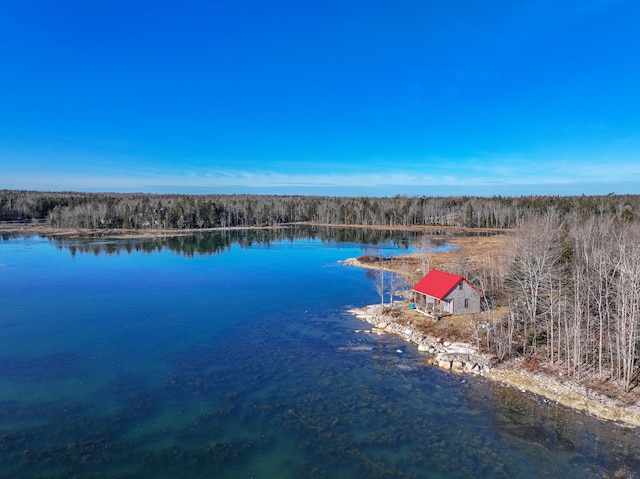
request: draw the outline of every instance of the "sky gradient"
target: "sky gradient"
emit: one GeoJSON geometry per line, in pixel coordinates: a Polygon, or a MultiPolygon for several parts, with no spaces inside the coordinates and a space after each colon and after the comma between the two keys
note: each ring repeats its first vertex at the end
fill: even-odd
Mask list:
{"type": "Polygon", "coordinates": [[[252,193],[391,196],[396,195],[495,195],[640,193],[640,3],[632,0],[496,1],[227,1],[67,1],[9,0],[0,2],[0,189],[209,193],[252,193]]]}

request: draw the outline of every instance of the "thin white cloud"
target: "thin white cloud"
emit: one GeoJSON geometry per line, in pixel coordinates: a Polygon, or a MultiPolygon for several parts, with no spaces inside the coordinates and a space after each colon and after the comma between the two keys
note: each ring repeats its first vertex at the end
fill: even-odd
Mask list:
{"type": "Polygon", "coordinates": [[[566,162],[550,162],[531,166],[526,163],[506,162],[499,165],[488,165],[483,172],[481,167],[460,168],[455,175],[445,170],[438,173],[416,171],[356,173],[351,172],[345,173],[340,172],[323,174],[301,173],[285,173],[272,171],[198,170],[163,172],[156,170],[146,172],[138,170],[135,175],[114,173],[96,176],[90,173],[33,175],[28,178],[5,177],[1,188],[23,188],[43,190],[133,190],[148,191],[157,186],[169,186],[173,188],[231,188],[243,189],[330,188],[348,188],[373,189],[383,187],[405,188],[437,185],[441,187],[463,187],[468,188],[513,185],[540,186],[541,191],[545,186],[572,185],[599,181],[616,182],[640,181],[640,166],[633,164],[618,164],[614,167],[607,164],[582,164],[566,162]]]}
{"type": "Polygon", "coordinates": [[[471,194],[475,191],[486,191],[495,188],[507,189],[511,186],[525,186],[542,194],[549,190],[560,191],[566,186],[568,191],[586,185],[583,190],[587,195],[597,183],[630,185],[634,181],[640,184],[640,157],[624,152],[624,159],[603,157],[585,160],[583,156],[579,159],[556,152],[545,152],[538,157],[511,155],[503,156],[483,154],[473,158],[447,159],[428,157],[409,159],[372,159],[366,167],[350,163],[342,164],[330,161],[308,162],[281,162],[261,170],[242,169],[230,167],[207,167],[191,165],[183,168],[170,168],[134,161],[119,163],[103,158],[84,158],[85,162],[49,161],[50,171],[39,173],[40,168],[27,176],[17,167],[5,169],[0,179],[0,188],[45,190],[138,191],[154,192],[163,189],[191,191],[195,189],[211,191],[216,189],[241,192],[251,190],[268,191],[343,190],[352,188],[376,194],[376,190],[404,192],[436,187],[471,194]]]}

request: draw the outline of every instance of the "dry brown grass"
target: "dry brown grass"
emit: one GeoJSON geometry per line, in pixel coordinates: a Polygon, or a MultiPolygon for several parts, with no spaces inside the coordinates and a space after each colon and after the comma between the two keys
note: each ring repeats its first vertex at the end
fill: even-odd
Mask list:
{"type": "MultiPolygon", "coordinates": [[[[459,270],[462,264],[468,270],[478,270],[486,263],[497,257],[505,256],[511,247],[514,239],[513,234],[507,233],[484,237],[472,236],[453,236],[447,242],[457,247],[445,252],[434,252],[429,255],[430,267],[446,271],[459,270]]],[[[413,273],[422,266],[420,253],[411,253],[405,255],[401,255],[387,259],[384,263],[386,269],[406,276],[413,273]]]]}

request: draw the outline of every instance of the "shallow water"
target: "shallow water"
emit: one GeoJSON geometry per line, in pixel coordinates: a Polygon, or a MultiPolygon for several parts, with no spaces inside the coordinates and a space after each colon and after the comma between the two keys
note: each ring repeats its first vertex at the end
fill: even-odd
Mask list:
{"type": "Polygon", "coordinates": [[[374,245],[386,255],[409,243],[406,238],[373,237],[347,231],[332,238],[325,232],[284,230],[277,232],[238,232],[159,240],[51,241],[37,237],[0,240],[0,477],[191,478],[220,477],[293,478],[412,477],[419,478],[640,477],[640,438],[637,432],[612,425],[474,377],[456,376],[426,366],[426,356],[397,338],[353,332],[366,326],[345,311],[350,308],[380,301],[365,271],[343,266],[339,260],[363,254],[374,245]]]}

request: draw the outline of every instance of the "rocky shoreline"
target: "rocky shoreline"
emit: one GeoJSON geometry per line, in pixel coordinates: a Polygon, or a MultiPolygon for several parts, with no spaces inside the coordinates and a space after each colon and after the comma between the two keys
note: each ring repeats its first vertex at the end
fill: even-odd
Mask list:
{"type": "Polygon", "coordinates": [[[629,405],[590,390],[583,386],[567,381],[561,381],[548,375],[528,371],[515,359],[492,368],[489,356],[480,352],[470,344],[444,341],[440,338],[427,336],[404,324],[400,324],[388,316],[381,314],[381,305],[371,305],[360,308],[349,309],[349,313],[373,326],[368,331],[373,334],[395,334],[407,341],[416,344],[418,350],[429,354],[427,363],[455,373],[477,375],[496,381],[505,387],[514,387],[521,391],[535,394],[558,404],[588,413],[595,417],[605,420],[614,421],[623,426],[630,427],[640,427],[640,408],[637,404],[629,405]]]}
{"type": "Polygon", "coordinates": [[[480,353],[478,349],[466,343],[444,341],[440,338],[427,336],[405,325],[400,324],[388,318],[381,315],[381,305],[373,305],[362,308],[349,310],[350,313],[372,325],[371,333],[378,334],[395,334],[412,343],[416,344],[418,351],[430,353],[434,356],[428,360],[429,364],[436,365],[443,369],[457,372],[483,375],[490,371],[490,364],[489,357],[480,353]]]}

